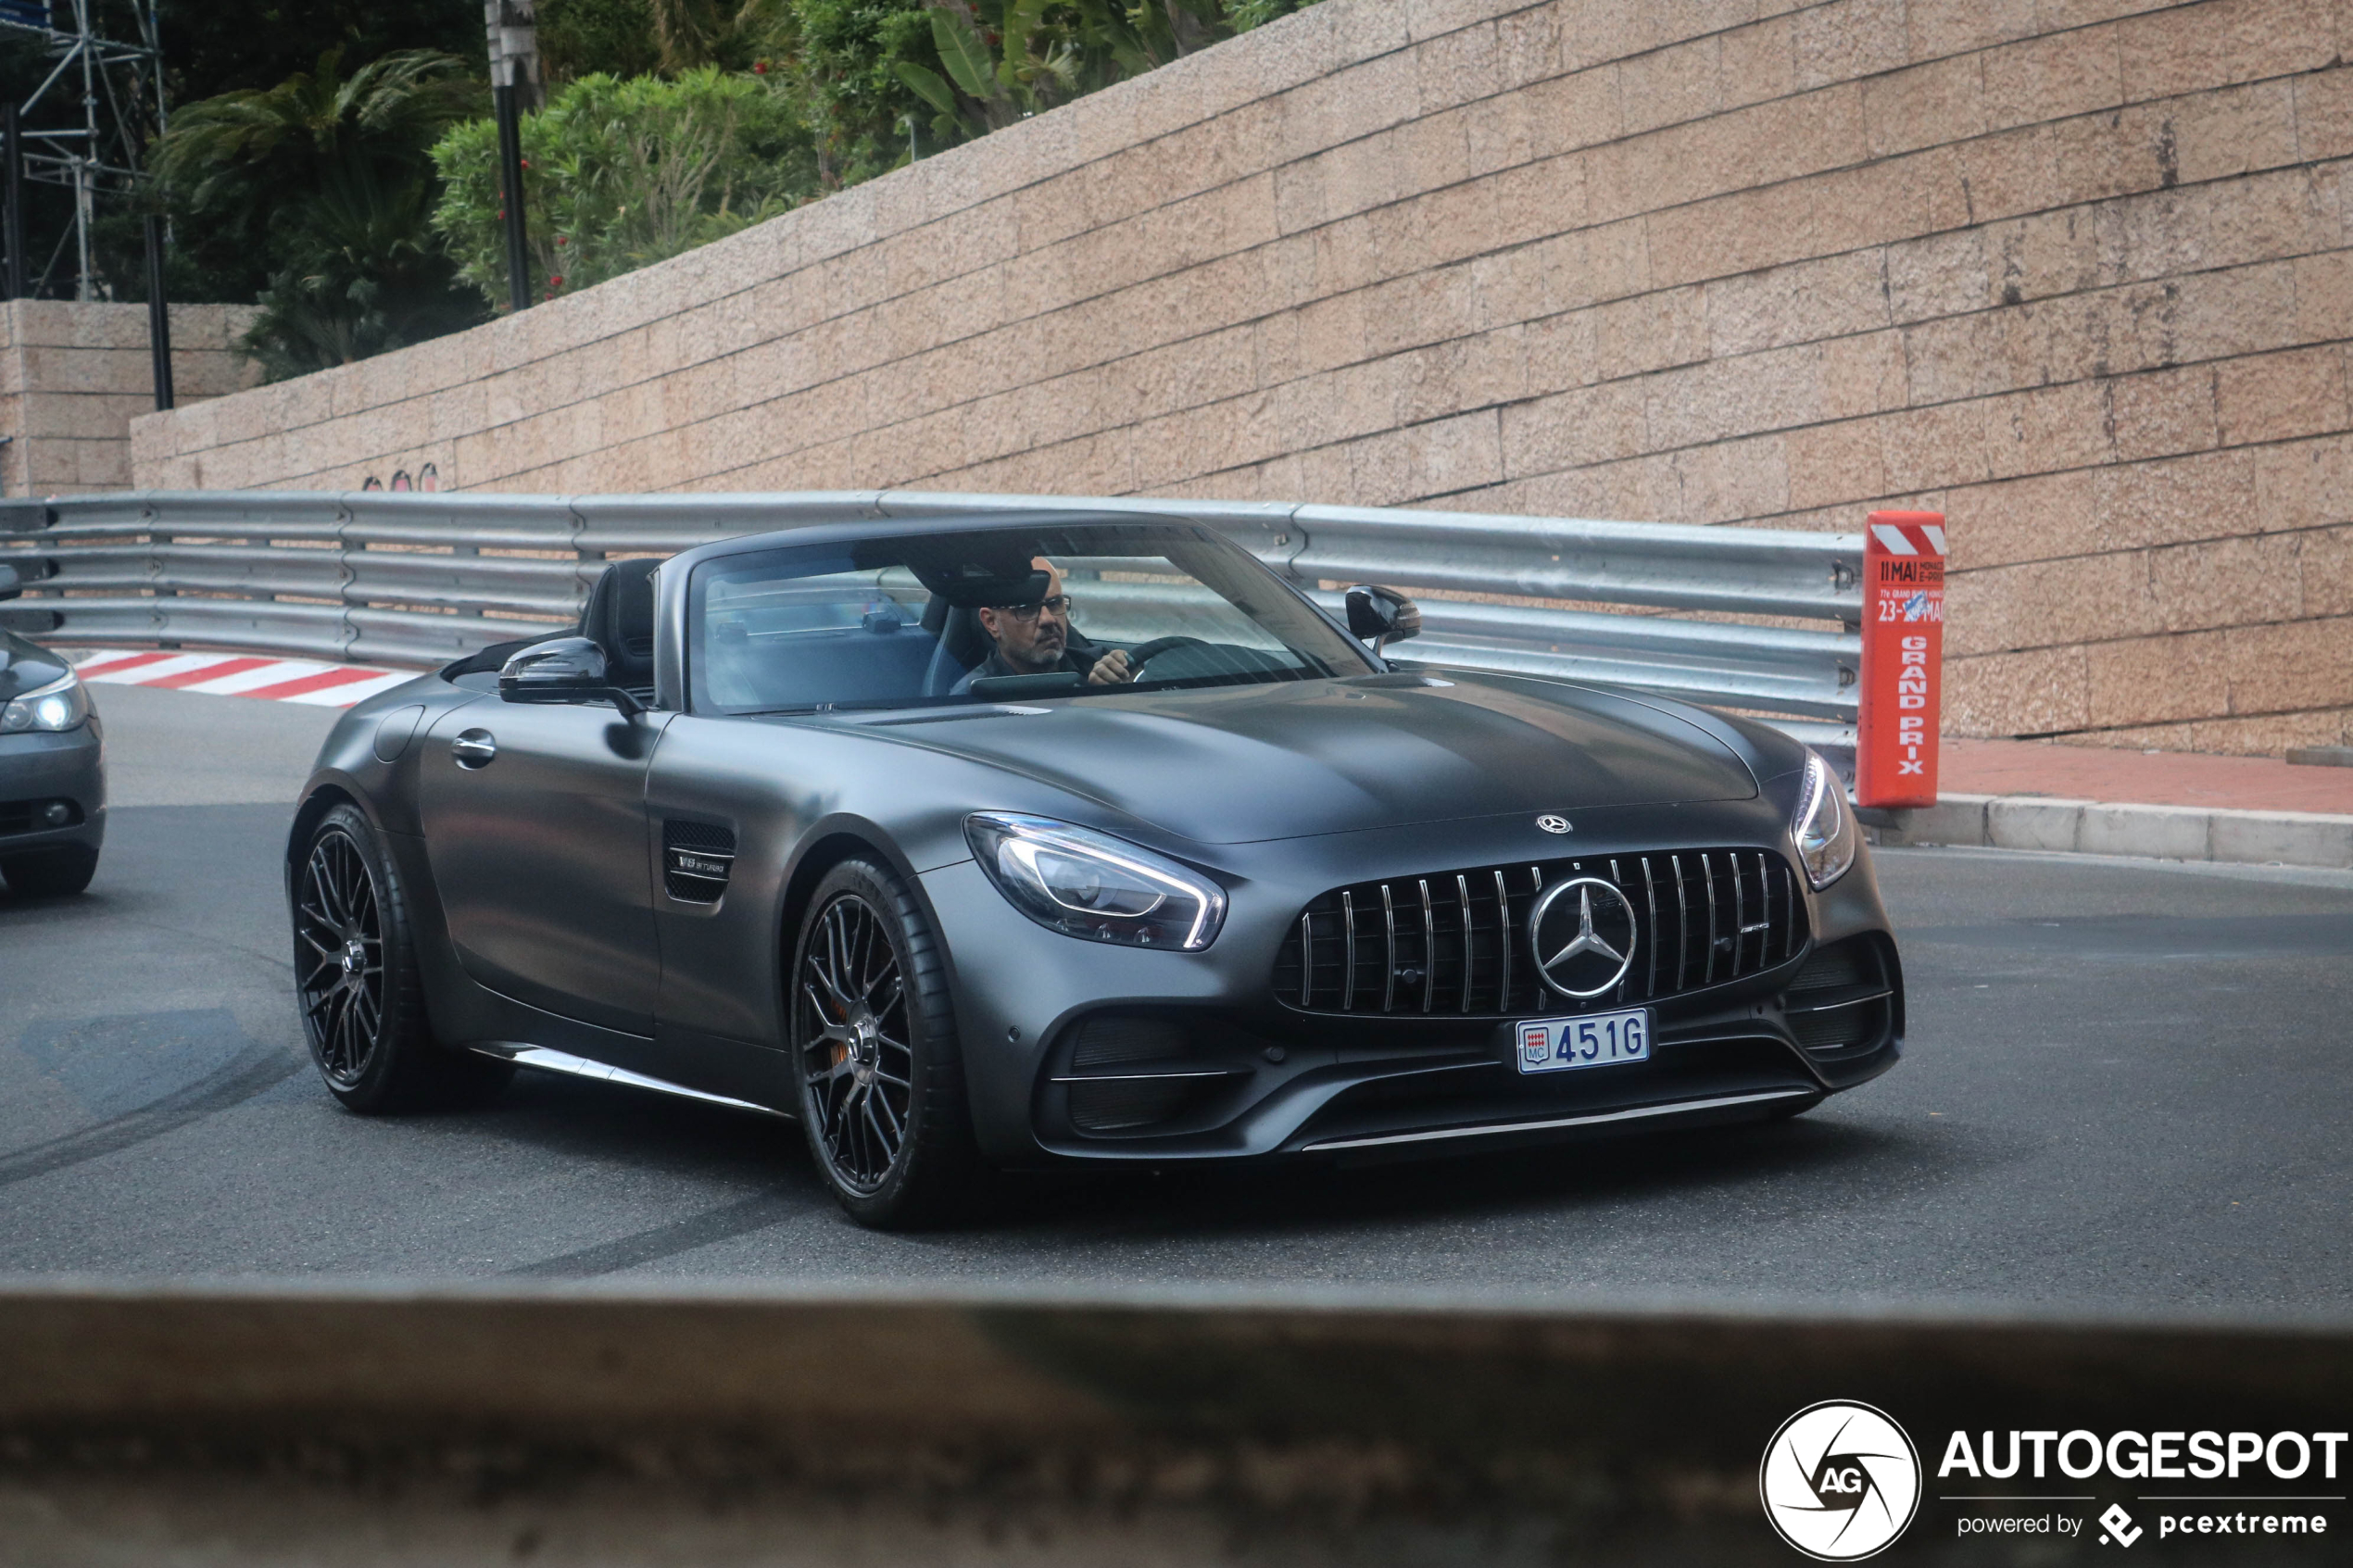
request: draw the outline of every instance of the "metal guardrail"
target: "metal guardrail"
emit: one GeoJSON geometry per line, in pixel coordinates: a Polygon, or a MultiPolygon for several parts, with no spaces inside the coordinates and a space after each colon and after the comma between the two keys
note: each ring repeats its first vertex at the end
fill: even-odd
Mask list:
{"type": "Polygon", "coordinates": [[[1378,581],[1416,593],[1425,612],[1424,636],[1403,650],[1415,660],[1619,685],[1762,713],[1814,744],[1849,751],[1858,710],[1861,535],[1150,497],[1104,498],[881,492],[574,496],[221,491],[113,493],[0,508],[0,559],[26,580],[21,598],[0,610],[0,623],[57,640],[229,646],[339,659],[433,665],[575,616],[606,557],[671,552],[748,533],[857,520],[1037,511],[1181,514],[1219,529],[1334,608],[1340,595],[1319,584],[1378,581]],[[1813,630],[1573,608],[1598,603],[1717,618],[1791,618],[1831,623],[1813,630]]]}

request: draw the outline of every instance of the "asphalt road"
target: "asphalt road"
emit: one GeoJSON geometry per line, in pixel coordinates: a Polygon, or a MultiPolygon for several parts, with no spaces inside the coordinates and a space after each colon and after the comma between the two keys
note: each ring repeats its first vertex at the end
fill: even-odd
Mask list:
{"type": "Polygon", "coordinates": [[[276,866],[300,763],[333,714],[227,698],[107,691],[100,694],[118,762],[116,808],[97,883],[79,899],[0,902],[0,1273],[132,1276],[611,1277],[1072,1289],[1342,1286],[1416,1294],[1495,1293],[1568,1303],[1926,1304],[2353,1319],[2353,876],[1953,850],[1887,851],[1878,863],[1903,936],[1911,998],[1910,1058],[1886,1077],[1786,1124],[1367,1173],[1136,1174],[1019,1185],[966,1230],[901,1238],[852,1227],[823,1195],[790,1123],[529,1073],[488,1109],[388,1122],[346,1114],[314,1081],[299,1044],[276,866]]]}

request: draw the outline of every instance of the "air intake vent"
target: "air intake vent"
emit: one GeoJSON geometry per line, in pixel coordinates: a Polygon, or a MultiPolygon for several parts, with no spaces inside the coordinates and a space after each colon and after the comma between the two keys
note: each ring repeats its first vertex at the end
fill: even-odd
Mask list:
{"type": "Polygon", "coordinates": [[[1812,954],[1792,983],[1784,1000],[1787,1025],[1800,1045],[1811,1054],[1825,1060],[1874,1048],[1890,1028],[1891,988],[1875,939],[1864,935],[1823,947],[1812,954]]]}
{"type": "Polygon", "coordinates": [[[715,903],[722,897],[731,874],[736,837],[729,829],[707,823],[672,819],[663,823],[663,866],[665,889],[673,899],[693,903],[715,903]]]}
{"type": "Polygon", "coordinates": [[[1792,867],[1776,852],[1749,848],[1663,852],[1484,867],[1336,889],[1314,900],[1296,921],[1277,958],[1273,979],[1277,1000],[1306,1011],[1386,1015],[1510,1016],[1540,1011],[1565,1012],[1643,1002],[1748,976],[1792,959],[1806,940],[1805,910],[1792,867]],[[1541,984],[1526,929],[1529,912],[1545,888],[1573,878],[1597,878],[1617,886],[1633,909],[1634,951],[1623,980],[1604,995],[1575,1002],[1541,984]]]}

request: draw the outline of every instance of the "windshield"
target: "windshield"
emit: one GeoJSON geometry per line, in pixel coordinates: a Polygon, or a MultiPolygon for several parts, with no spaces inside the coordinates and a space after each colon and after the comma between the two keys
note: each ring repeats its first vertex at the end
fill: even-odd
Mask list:
{"type": "Polygon", "coordinates": [[[1117,523],[925,534],[794,547],[722,558],[698,567],[689,587],[688,676],[695,710],[734,714],[1044,699],[1138,690],[1254,684],[1367,673],[1373,667],[1363,649],[1299,598],[1248,553],[1194,524],[1117,523]]]}

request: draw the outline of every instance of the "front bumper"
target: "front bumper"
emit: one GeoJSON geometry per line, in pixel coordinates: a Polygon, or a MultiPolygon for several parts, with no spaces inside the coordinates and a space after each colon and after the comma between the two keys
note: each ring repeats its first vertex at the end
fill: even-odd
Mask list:
{"type": "Polygon", "coordinates": [[[95,853],[103,844],[106,818],[106,795],[103,761],[103,729],[95,715],[82,725],[63,733],[23,733],[0,736],[0,859],[78,846],[95,853]],[[45,821],[48,807],[61,803],[67,808],[68,822],[53,826],[45,821]]]}
{"type": "MultiPolygon", "coordinates": [[[[1250,846],[1251,879],[1223,873],[1232,902],[1226,928],[1204,953],[1139,952],[1044,932],[1009,907],[973,862],[935,869],[921,879],[950,954],[975,1128],[987,1156],[1003,1165],[1255,1160],[1296,1156],[1361,1159],[1441,1154],[1682,1124],[1755,1119],[1799,1109],[1881,1073],[1900,1057],[1904,1021],[1901,965],[1867,859],[1806,907],[1807,941],[1785,960],[1737,979],[1650,1000],[1654,1042],[1650,1061],[1528,1076],[1516,1071],[1514,1019],[1315,1014],[1279,1004],[1271,983],[1285,933],[1312,897],[1340,882],[1479,861],[1496,847],[1423,831],[1381,844],[1364,834],[1346,847],[1315,841],[1250,846]]],[[[1579,828],[1596,857],[1657,844],[1630,815],[1620,844],[1589,812],[1579,828]]],[[[1713,841],[1772,844],[1768,835],[1723,836],[1721,817],[1713,841]]],[[[1587,1010],[1567,1002],[1529,1016],[1567,1016],[1587,1010]]]]}

